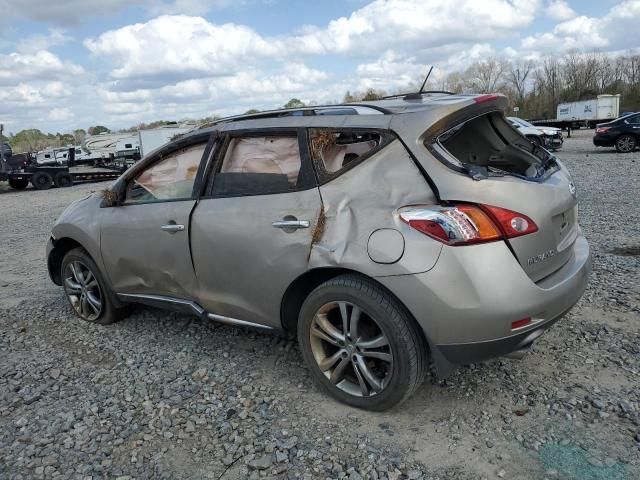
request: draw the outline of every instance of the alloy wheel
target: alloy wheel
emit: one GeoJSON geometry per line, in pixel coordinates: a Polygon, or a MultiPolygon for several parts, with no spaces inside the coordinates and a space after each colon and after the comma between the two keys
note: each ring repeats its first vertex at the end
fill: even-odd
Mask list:
{"type": "Polygon", "coordinates": [[[86,320],[93,321],[99,317],[102,311],[103,300],[102,293],[100,286],[95,276],[85,264],[76,260],[66,265],[64,275],[64,288],[71,304],[79,316],[86,320]]]}
{"type": "Polygon", "coordinates": [[[617,140],[617,144],[618,148],[621,152],[631,152],[635,147],[635,143],[634,139],[630,136],[623,136],[617,140]]]}
{"type": "Polygon", "coordinates": [[[358,306],[346,301],[329,302],[321,307],[314,316],[310,331],[311,350],[319,368],[330,382],[344,392],[354,396],[367,397],[380,394],[390,382],[393,370],[393,353],[388,339],[376,321],[358,306]]]}

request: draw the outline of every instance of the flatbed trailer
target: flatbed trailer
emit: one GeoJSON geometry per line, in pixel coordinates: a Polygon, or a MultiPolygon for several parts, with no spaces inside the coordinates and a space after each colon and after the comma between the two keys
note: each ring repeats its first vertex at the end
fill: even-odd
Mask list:
{"type": "Polygon", "coordinates": [[[60,187],[69,187],[76,183],[96,182],[110,180],[118,178],[124,171],[124,167],[110,168],[105,167],[99,168],[90,168],[59,166],[28,166],[23,169],[6,172],[0,172],[0,181],[8,181],[10,186],[17,190],[24,190],[30,182],[36,190],[46,190],[53,186],[60,187]]]}

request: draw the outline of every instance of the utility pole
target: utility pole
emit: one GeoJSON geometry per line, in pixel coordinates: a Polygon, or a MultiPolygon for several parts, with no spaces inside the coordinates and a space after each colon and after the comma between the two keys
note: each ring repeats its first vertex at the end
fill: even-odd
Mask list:
{"type": "Polygon", "coordinates": [[[5,171],[5,167],[4,148],[4,140],[3,131],[4,125],[0,123],[0,172],[4,173],[5,171]]]}

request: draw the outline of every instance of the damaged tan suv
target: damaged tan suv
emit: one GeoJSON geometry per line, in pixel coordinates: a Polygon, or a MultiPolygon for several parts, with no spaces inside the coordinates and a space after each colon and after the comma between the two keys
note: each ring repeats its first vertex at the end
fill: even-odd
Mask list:
{"type": "Polygon", "coordinates": [[[48,268],[54,283],[62,285],[72,307],[80,318],[103,325],[121,318],[128,303],[141,303],[189,312],[208,320],[249,327],[297,332],[302,355],[320,388],[349,405],[376,410],[387,409],[405,400],[421,383],[430,364],[442,378],[456,365],[508,354],[518,356],[579,300],[586,286],[590,266],[589,247],[578,226],[576,193],[567,171],[553,155],[523,138],[504,118],[505,99],[498,95],[463,95],[424,93],[360,104],[275,111],[224,119],[184,136],[155,151],[131,168],[102,195],[95,194],[70,204],[54,226],[48,248],[48,268]]]}

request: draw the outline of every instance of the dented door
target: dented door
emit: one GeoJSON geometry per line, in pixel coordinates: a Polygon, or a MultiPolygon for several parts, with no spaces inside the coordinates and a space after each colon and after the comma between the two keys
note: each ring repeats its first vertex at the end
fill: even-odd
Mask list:
{"type": "Polygon", "coordinates": [[[192,219],[192,243],[194,262],[199,284],[199,302],[207,311],[228,317],[280,327],[280,303],[284,293],[293,280],[307,270],[312,238],[320,211],[321,203],[318,188],[312,188],[302,191],[263,195],[202,199],[195,210],[192,219]]]}
{"type": "Polygon", "coordinates": [[[196,287],[196,282],[189,251],[189,215],[195,204],[195,200],[178,201],[125,205],[103,209],[101,237],[101,249],[105,266],[114,289],[117,293],[136,294],[153,294],[193,300],[196,287]]]}

